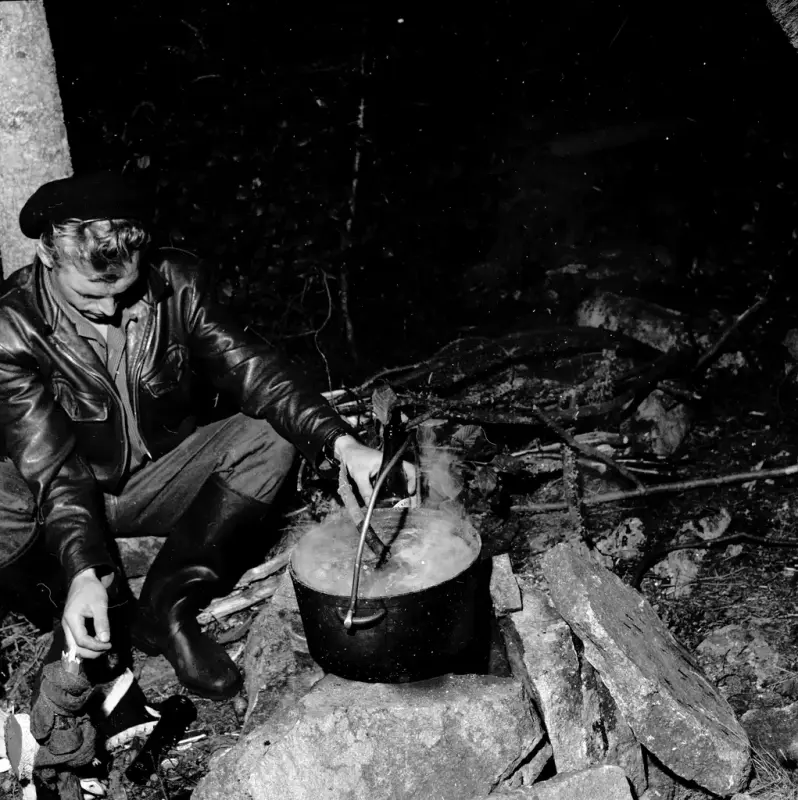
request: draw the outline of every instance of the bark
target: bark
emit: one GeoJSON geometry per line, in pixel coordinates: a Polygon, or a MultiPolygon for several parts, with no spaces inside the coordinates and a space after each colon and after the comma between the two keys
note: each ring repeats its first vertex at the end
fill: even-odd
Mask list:
{"type": "Polygon", "coordinates": [[[68,143],[48,26],[42,0],[7,0],[0,3],[0,252],[4,277],[33,260],[33,242],[22,235],[18,223],[19,210],[34,190],[47,181],[68,176],[72,171],[68,143]]]}
{"type": "Polygon", "coordinates": [[[798,49],[798,0],[766,0],[768,8],[775,19],[784,31],[794,48],[798,49]]]}

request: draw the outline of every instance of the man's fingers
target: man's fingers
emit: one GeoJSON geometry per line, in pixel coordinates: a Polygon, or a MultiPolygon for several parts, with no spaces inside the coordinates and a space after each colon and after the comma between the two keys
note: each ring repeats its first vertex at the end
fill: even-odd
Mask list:
{"type": "Polygon", "coordinates": [[[77,655],[83,659],[94,659],[100,656],[105,651],[96,651],[78,646],[72,633],[68,625],[64,624],[64,629],[66,644],[66,648],[67,652],[72,654],[77,655]]]}
{"type": "Polygon", "coordinates": [[[96,658],[111,647],[106,614],[105,618],[105,634],[103,639],[98,636],[91,636],[86,629],[86,619],[82,616],[75,618],[68,614],[64,618],[64,627],[67,646],[69,649],[76,650],[79,655],[84,658],[96,658]]]}
{"type": "Polygon", "coordinates": [[[95,634],[95,639],[101,643],[110,643],[110,627],[108,618],[107,607],[103,606],[94,609],[94,615],[93,619],[95,634]]]}

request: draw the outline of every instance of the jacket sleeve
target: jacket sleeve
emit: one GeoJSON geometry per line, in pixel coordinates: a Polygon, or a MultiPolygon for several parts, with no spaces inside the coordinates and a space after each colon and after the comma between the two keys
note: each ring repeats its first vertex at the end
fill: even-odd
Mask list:
{"type": "Polygon", "coordinates": [[[254,418],[266,418],[281,436],[294,444],[315,467],[320,463],[323,446],[328,437],[339,432],[356,434],[315,389],[303,372],[295,367],[274,348],[243,330],[232,318],[226,309],[212,299],[208,279],[201,267],[197,267],[183,290],[192,293],[185,305],[186,313],[185,325],[189,331],[192,355],[202,362],[203,371],[217,388],[234,397],[243,413],[254,418]]]}
{"type": "Polygon", "coordinates": [[[0,347],[0,428],[4,439],[6,452],[25,480],[34,498],[39,525],[43,526],[46,546],[58,559],[64,571],[67,586],[78,572],[93,566],[106,571],[115,569],[106,546],[100,492],[90,469],[77,455],[70,421],[42,380],[35,358],[14,342],[14,336],[8,336],[0,347]]]}

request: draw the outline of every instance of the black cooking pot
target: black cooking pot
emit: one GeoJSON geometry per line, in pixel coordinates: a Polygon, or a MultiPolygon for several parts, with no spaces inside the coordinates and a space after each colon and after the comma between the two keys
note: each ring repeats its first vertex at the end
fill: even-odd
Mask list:
{"type": "MultiPolygon", "coordinates": [[[[451,672],[468,672],[467,664],[477,647],[482,609],[485,597],[484,576],[480,561],[481,539],[472,526],[463,521],[455,533],[468,544],[473,554],[473,560],[467,568],[448,580],[422,590],[384,597],[358,598],[352,625],[347,629],[344,624],[350,604],[350,597],[325,593],[309,586],[297,575],[292,558],[289,564],[310,655],[326,671],[351,680],[393,683],[421,680],[451,672]]],[[[383,541],[390,542],[399,528],[409,526],[422,528],[436,517],[449,519],[439,512],[422,509],[376,510],[371,521],[373,528],[383,541]]]]}

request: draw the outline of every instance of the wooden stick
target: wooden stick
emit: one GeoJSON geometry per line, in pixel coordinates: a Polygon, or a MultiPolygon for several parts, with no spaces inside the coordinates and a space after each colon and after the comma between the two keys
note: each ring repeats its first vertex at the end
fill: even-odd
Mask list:
{"type": "MultiPolygon", "coordinates": [[[[540,425],[540,419],[530,407],[524,407],[519,412],[499,410],[494,407],[469,405],[462,401],[453,401],[434,398],[422,398],[402,393],[401,398],[407,397],[413,402],[424,403],[430,407],[427,411],[410,420],[407,424],[408,429],[414,428],[431,418],[436,416],[469,420],[490,424],[515,424],[540,425]]],[[[634,391],[630,391],[605,403],[581,406],[571,409],[551,409],[547,411],[551,418],[561,421],[583,420],[595,416],[605,416],[613,411],[624,407],[634,399],[634,391]]]]}
{"type": "Polygon", "coordinates": [[[245,590],[231,594],[225,597],[216,599],[196,617],[200,625],[206,625],[250,607],[271,597],[277,589],[282,578],[280,575],[274,575],[254,584],[245,590]]]}
{"type": "Polygon", "coordinates": [[[288,548],[286,551],[259,565],[247,571],[239,580],[234,588],[239,589],[243,588],[255,582],[262,580],[278,571],[287,565],[291,554],[291,548],[288,548]]]}
{"type": "Polygon", "coordinates": [[[638,488],[642,488],[643,484],[636,476],[609,456],[579,441],[537,406],[533,406],[533,413],[571,449],[579,452],[587,457],[601,462],[621,475],[638,488]]]}
{"type": "MultiPolygon", "coordinates": [[[[365,518],[365,512],[361,509],[349,483],[347,467],[342,463],[339,469],[338,493],[353,524],[353,534],[357,534],[365,518]]],[[[366,542],[372,552],[383,564],[390,556],[390,551],[378,536],[370,524],[366,534],[366,542]]]]}
{"type": "MultiPolygon", "coordinates": [[[[594,505],[659,494],[674,492],[679,492],[702,488],[782,477],[798,474],[798,463],[787,467],[739,473],[711,478],[676,482],[668,484],[657,484],[633,490],[612,492],[586,497],[582,501],[583,505],[594,505]]],[[[569,506],[566,502],[521,505],[515,505],[510,508],[514,511],[532,513],[543,513],[555,511],[567,510],[569,506]]]]}
{"type": "MultiPolygon", "coordinates": [[[[611,447],[617,447],[630,444],[629,437],[620,434],[598,431],[589,431],[581,434],[577,434],[573,437],[575,441],[583,445],[590,445],[594,446],[607,445],[611,447]]],[[[541,455],[558,453],[562,447],[562,443],[554,442],[549,444],[543,445],[532,443],[525,448],[509,454],[513,457],[519,457],[527,455],[541,455]]]]}
{"type": "Polygon", "coordinates": [[[758,298],[754,304],[736,318],[726,329],[715,344],[704,354],[697,361],[693,371],[696,372],[703,368],[706,364],[716,356],[731,335],[747,318],[758,310],[766,302],[767,298],[763,296],[758,298]]]}

